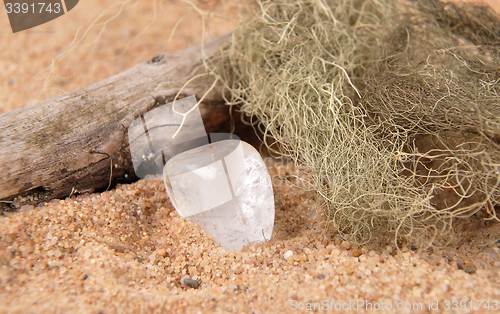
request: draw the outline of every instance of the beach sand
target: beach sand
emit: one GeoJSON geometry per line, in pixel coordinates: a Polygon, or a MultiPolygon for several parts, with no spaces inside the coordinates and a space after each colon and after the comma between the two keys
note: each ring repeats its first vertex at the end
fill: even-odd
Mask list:
{"type": "MultiPolygon", "coordinates": [[[[266,159],[274,183],[276,218],[272,239],[264,243],[254,243],[240,251],[228,252],[195,224],[179,216],[170,203],[162,181],[140,181],[100,193],[78,195],[36,206],[24,206],[18,211],[0,216],[0,313],[286,313],[310,310],[315,312],[454,313],[500,313],[500,230],[498,222],[483,220],[480,213],[470,218],[455,221],[455,238],[449,246],[424,248],[414,243],[401,243],[398,249],[391,235],[375,236],[369,244],[359,245],[326,228],[317,195],[286,183],[283,179],[298,173],[293,165],[266,159]]],[[[50,78],[51,89],[39,96],[44,89],[44,81],[33,79],[36,74],[50,65],[52,58],[64,51],[72,41],[78,26],[89,23],[115,1],[82,1],[68,14],[36,29],[18,34],[8,34],[9,24],[5,16],[1,16],[0,67],[0,114],[43,99],[95,82],[120,72],[159,53],[176,53],[201,41],[201,27],[197,26],[195,13],[191,13],[179,25],[179,31],[170,43],[166,42],[175,23],[189,9],[180,2],[163,3],[152,26],[137,38],[124,50],[130,37],[138,34],[154,14],[151,5],[142,1],[111,23],[93,45],[87,46],[100,30],[89,33],[89,40],[72,51],[55,69],[59,77],[50,78]]],[[[237,27],[235,18],[211,25],[210,31],[215,37],[237,27]]]]}

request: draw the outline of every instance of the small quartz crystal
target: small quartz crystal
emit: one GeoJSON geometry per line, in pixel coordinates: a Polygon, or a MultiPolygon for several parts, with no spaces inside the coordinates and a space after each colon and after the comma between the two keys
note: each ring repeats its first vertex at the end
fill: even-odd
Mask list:
{"type": "Polygon", "coordinates": [[[164,167],[164,180],[168,194],[174,206],[180,215],[189,219],[199,225],[227,250],[237,250],[255,241],[264,241],[270,239],[273,230],[275,211],[274,198],[270,175],[262,158],[255,148],[240,140],[223,140],[186,151],[171,158],[164,167]]]}

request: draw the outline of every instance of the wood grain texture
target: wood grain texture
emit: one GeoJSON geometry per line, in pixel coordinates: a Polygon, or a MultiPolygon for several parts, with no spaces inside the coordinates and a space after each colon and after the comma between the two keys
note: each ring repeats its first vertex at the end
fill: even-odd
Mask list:
{"type": "MultiPolygon", "coordinates": [[[[128,146],[127,128],[136,118],[155,107],[155,97],[164,96],[168,102],[172,100],[186,82],[196,75],[205,73],[203,59],[219,50],[229,38],[229,34],[205,43],[203,54],[200,45],[174,55],[158,55],[119,74],[102,81],[32,105],[0,115],[0,200],[4,201],[0,205],[15,208],[25,204],[33,204],[51,199],[65,197],[71,193],[106,188],[110,182],[124,182],[136,180],[128,146]]],[[[216,132],[227,126],[229,118],[229,107],[225,106],[219,88],[215,88],[205,99],[200,108],[207,132],[216,132]]],[[[213,78],[205,74],[188,85],[178,97],[196,95],[199,100],[212,85],[213,78]]]]}

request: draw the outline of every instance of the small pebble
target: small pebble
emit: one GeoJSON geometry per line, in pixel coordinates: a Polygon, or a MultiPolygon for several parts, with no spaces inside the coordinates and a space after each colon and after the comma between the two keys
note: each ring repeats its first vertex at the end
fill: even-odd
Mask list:
{"type": "Polygon", "coordinates": [[[141,263],[145,260],[143,258],[139,256],[135,256],[134,259],[135,260],[139,262],[140,263],[141,263]]]}
{"type": "Polygon", "coordinates": [[[469,265],[467,266],[463,269],[466,273],[475,273],[477,269],[475,265],[469,265]]]}
{"type": "Polygon", "coordinates": [[[126,201],[122,196],[117,193],[116,194],[115,192],[114,197],[116,201],[117,202],[124,203],[126,201]]]}
{"type": "Polygon", "coordinates": [[[348,250],[351,246],[351,245],[348,241],[344,241],[339,245],[346,250],[348,250]]]}
{"type": "Polygon", "coordinates": [[[157,252],[158,256],[165,257],[169,256],[168,255],[168,253],[165,248],[161,248],[163,249],[159,249],[157,252]]]}
{"type": "Polygon", "coordinates": [[[283,257],[286,261],[287,260],[293,256],[293,252],[290,250],[288,250],[288,251],[284,253],[283,257]]]}
{"type": "Polygon", "coordinates": [[[181,281],[181,284],[188,287],[196,289],[200,286],[199,285],[198,281],[192,279],[188,277],[184,277],[181,281]]]}

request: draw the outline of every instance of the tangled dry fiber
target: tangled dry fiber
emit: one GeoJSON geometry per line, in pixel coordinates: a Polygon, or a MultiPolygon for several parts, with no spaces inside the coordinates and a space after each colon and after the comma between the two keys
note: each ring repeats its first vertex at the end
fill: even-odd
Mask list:
{"type": "Polygon", "coordinates": [[[368,242],[375,232],[392,232],[396,239],[428,239],[432,242],[440,235],[452,235],[454,220],[458,217],[466,217],[482,211],[488,214],[487,219],[498,219],[495,212],[500,206],[500,70],[499,64],[500,22],[494,11],[487,7],[446,3],[430,0],[262,0],[255,3],[253,17],[236,32],[230,45],[207,64],[232,96],[227,101],[237,106],[263,134],[275,142],[264,141],[273,152],[292,159],[297,165],[304,165],[310,178],[309,184],[324,198],[324,209],[330,226],[360,243],[368,242]]]}

